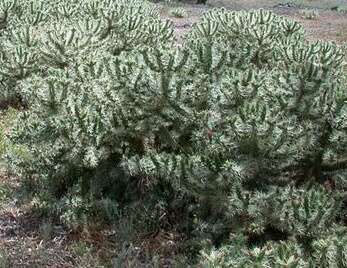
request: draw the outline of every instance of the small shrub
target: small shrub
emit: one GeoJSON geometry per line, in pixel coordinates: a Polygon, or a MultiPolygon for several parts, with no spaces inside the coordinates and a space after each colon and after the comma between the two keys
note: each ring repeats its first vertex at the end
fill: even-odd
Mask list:
{"type": "Polygon", "coordinates": [[[0,162],[3,162],[3,157],[7,150],[15,150],[15,146],[12,145],[9,141],[6,136],[10,131],[11,127],[14,122],[18,112],[14,109],[10,108],[6,110],[1,112],[0,113],[0,162]]]}
{"type": "Polygon", "coordinates": [[[41,224],[39,229],[40,231],[40,237],[45,241],[47,241],[51,239],[53,234],[54,228],[53,224],[49,222],[45,222],[41,224]]]}
{"type": "Polygon", "coordinates": [[[127,267],[131,268],[140,267],[159,267],[163,266],[160,263],[159,256],[149,256],[145,254],[147,253],[142,252],[140,248],[133,245],[124,244],[121,249],[119,253],[113,258],[112,262],[112,266],[115,267],[127,267]]]}
{"type": "Polygon", "coordinates": [[[2,248],[0,251],[0,267],[3,268],[9,268],[11,267],[9,258],[6,252],[6,250],[5,252],[2,248]]]}
{"type": "Polygon", "coordinates": [[[78,257],[82,257],[88,254],[90,254],[92,249],[90,245],[89,245],[85,242],[81,241],[77,241],[70,245],[70,248],[73,254],[77,255],[78,257]]]}
{"type": "Polygon", "coordinates": [[[304,18],[310,20],[314,20],[318,19],[319,15],[319,12],[317,10],[313,10],[305,9],[304,10],[300,10],[299,14],[304,18]]]}
{"type": "Polygon", "coordinates": [[[169,13],[170,15],[170,16],[178,18],[183,18],[187,16],[187,13],[184,8],[175,8],[171,9],[169,13]]]}
{"type": "Polygon", "coordinates": [[[347,6],[345,5],[339,5],[341,6],[336,6],[332,8],[331,9],[331,10],[343,13],[347,13],[347,6]]]}

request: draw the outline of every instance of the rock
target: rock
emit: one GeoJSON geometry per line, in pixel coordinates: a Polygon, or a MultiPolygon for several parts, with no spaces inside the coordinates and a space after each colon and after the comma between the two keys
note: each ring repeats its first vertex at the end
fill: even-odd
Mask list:
{"type": "Polygon", "coordinates": [[[300,7],[296,4],[291,2],[286,2],[288,3],[281,3],[274,6],[274,8],[296,8],[300,7]]]}

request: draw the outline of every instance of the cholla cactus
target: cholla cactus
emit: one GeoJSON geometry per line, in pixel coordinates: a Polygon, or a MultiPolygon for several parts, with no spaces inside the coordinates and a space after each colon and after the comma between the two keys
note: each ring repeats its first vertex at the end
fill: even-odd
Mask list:
{"type": "MultiPolygon", "coordinates": [[[[101,198],[108,196],[123,203],[143,198],[145,205],[164,202],[171,212],[178,208],[185,216],[187,229],[218,244],[228,241],[228,236],[236,234],[245,238],[247,242],[234,246],[248,254],[234,253],[226,262],[228,268],[238,262],[247,267],[299,267],[315,261],[322,247],[315,243],[333,233],[345,218],[344,201],[347,139],[346,134],[346,90],[343,84],[343,49],[332,43],[306,42],[301,25],[267,11],[233,12],[213,10],[204,15],[187,36],[181,48],[172,43],[172,24],[160,21],[150,4],[140,1],[75,1],[71,4],[53,1],[32,4],[37,11],[27,15],[20,5],[7,8],[13,15],[2,32],[0,77],[5,89],[13,90],[25,98],[28,108],[21,113],[10,135],[11,141],[27,148],[29,157],[21,158],[12,152],[8,153],[9,162],[15,171],[24,177],[39,180],[38,189],[58,197],[75,192],[84,197],[101,198]]],[[[341,264],[344,257],[340,245],[336,251],[341,264]]]]}
{"type": "Polygon", "coordinates": [[[218,250],[214,249],[202,251],[200,263],[203,267],[282,267],[280,268],[289,267],[293,268],[306,267],[346,267],[346,249],[344,244],[345,238],[338,237],[342,232],[338,232],[317,242],[315,246],[315,254],[306,260],[299,246],[291,241],[286,243],[281,242],[276,244],[274,243],[267,243],[266,245],[252,249],[248,249],[244,237],[233,237],[233,242],[229,245],[218,250]]]}
{"type": "Polygon", "coordinates": [[[74,62],[79,55],[88,54],[88,50],[92,50],[98,47],[110,51],[113,55],[118,55],[124,51],[131,51],[145,45],[153,45],[159,43],[171,43],[173,32],[170,22],[161,22],[152,5],[142,1],[86,1],[82,3],[78,1],[59,1],[9,1],[2,2],[0,15],[3,26],[1,31],[0,48],[2,81],[7,81],[6,86],[11,91],[18,91],[12,86],[7,86],[14,83],[9,78],[21,79],[32,73],[53,65],[63,68],[74,62]]]}

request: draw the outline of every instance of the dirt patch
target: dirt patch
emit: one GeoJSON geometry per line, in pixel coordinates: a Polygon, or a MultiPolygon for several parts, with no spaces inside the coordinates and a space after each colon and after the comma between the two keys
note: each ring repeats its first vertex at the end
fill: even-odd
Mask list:
{"type": "Polygon", "coordinates": [[[33,218],[28,215],[15,214],[10,212],[3,211],[0,215],[0,246],[7,261],[8,267],[74,267],[74,258],[69,252],[65,250],[66,240],[66,235],[57,233],[49,240],[45,240],[40,237],[39,227],[42,226],[37,218],[33,218]]]}
{"type": "Polygon", "coordinates": [[[6,175],[1,172],[0,179],[0,268],[15,267],[74,267],[73,259],[70,253],[64,249],[68,242],[66,232],[61,226],[52,226],[48,234],[48,229],[42,228],[46,225],[39,216],[31,213],[28,204],[24,206],[18,202],[17,195],[20,183],[18,179],[6,175]]]}
{"type": "Polygon", "coordinates": [[[320,13],[316,19],[306,19],[302,17],[299,13],[300,9],[292,8],[282,9],[284,8],[278,8],[273,10],[278,14],[291,18],[297,21],[303,25],[306,31],[308,39],[313,40],[336,41],[334,42],[342,43],[347,42],[347,14],[340,12],[332,11],[328,10],[318,11],[320,13]]]}

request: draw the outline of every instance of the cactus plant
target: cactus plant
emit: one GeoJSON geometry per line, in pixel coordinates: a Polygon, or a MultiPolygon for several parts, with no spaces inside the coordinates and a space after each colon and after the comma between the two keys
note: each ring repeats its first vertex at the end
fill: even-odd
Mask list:
{"type": "MultiPolygon", "coordinates": [[[[306,41],[300,24],[263,10],[246,12],[227,11],[222,9],[209,11],[189,32],[180,47],[173,43],[171,23],[161,21],[150,4],[140,1],[89,1],[57,4],[54,0],[23,4],[37,11],[26,14],[21,5],[7,4],[3,10],[6,26],[1,32],[1,58],[0,74],[2,90],[14,90],[25,99],[28,108],[21,112],[9,137],[12,142],[28,149],[25,159],[10,151],[7,156],[12,170],[31,182],[37,182],[36,194],[47,193],[56,199],[55,208],[69,195],[80,196],[82,200],[98,200],[108,196],[124,207],[141,202],[149,212],[161,204],[166,210],[165,217],[179,212],[186,216],[168,218],[167,222],[179,225],[192,239],[208,241],[213,246],[227,244],[221,251],[205,248],[202,263],[219,266],[222,258],[225,266],[256,267],[301,267],[308,264],[315,268],[320,261],[341,265],[345,263],[344,244],[333,235],[344,226],[345,213],[347,127],[346,122],[346,89],[343,84],[344,50],[336,44],[306,41]]],[[[163,221],[163,217],[157,218],[158,225],[163,221]]]]}

